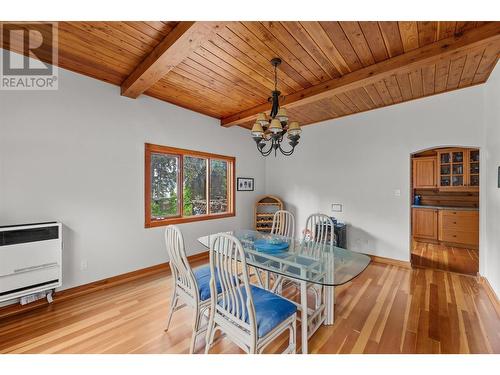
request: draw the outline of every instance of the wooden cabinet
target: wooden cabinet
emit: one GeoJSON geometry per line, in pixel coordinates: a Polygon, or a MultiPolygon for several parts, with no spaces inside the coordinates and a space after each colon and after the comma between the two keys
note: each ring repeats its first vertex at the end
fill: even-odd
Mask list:
{"type": "Polygon", "coordinates": [[[438,151],[437,156],[438,172],[437,185],[440,190],[453,190],[457,191],[466,190],[470,190],[474,191],[479,189],[479,149],[454,148],[442,149],[438,151]]]}
{"type": "Polygon", "coordinates": [[[421,208],[412,208],[412,234],[415,239],[437,241],[457,245],[461,245],[465,247],[478,248],[479,240],[479,211],[460,210],[421,208]]]}
{"type": "Polygon", "coordinates": [[[428,157],[422,157],[414,158],[412,162],[413,178],[413,187],[418,189],[419,188],[437,188],[437,158],[434,156],[430,156],[428,157]]]}
{"type": "Polygon", "coordinates": [[[479,215],[478,211],[448,210],[439,210],[439,224],[438,237],[439,241],[461,244],[477,248],[479,241],[479,215]]]}
{"type": "Polygon", "coordinates": [[[414,237],[423,239],[438,240],[438,209],[422,208],[412,208],[412,232],[414,237]]]}

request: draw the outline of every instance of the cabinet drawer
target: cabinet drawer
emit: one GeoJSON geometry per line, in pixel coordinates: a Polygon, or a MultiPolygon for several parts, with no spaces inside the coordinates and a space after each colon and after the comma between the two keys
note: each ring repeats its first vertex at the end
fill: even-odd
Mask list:
{"type": "Polygon", "coordinates": [[[451,230],[465,232],[478,232],[479,221],[479,217],[477,212],[471,211],[455,211],[443,210],[439,213],[441,214],[440,221],[441,227],[445,230],[451,230]]]}
{"type": "Polygon", "coordinates": [[[477,246],[479,239],[478,231],[470,231],[466,232],[457,230],[445,229],[439,233],[439,240],[441,241],[461,244],[472,245],[477,246]]]}

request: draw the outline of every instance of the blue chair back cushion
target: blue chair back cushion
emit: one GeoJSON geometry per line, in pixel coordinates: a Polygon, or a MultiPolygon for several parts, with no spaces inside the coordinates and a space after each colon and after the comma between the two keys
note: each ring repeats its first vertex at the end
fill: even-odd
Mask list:
{"type": "MultiPolygon", "coordinates": [[[[254,304],[259,338],[263,337],[285,320],[298,311],[296,305],[289,301],[273,293],[252,285],[250,286],[254,304]]],[[[246,304],[246,292],[244,287],[242,285],[241,289],[244,300],[246,304]]],[[[248,315],[245,310],[245,320],[248,324],[248,315]]],[[[222,306],[222,299],[218,304],[222,306]]]]}
{"type": "MultiPolygon", "coordinates": [[[[209,265],[203,266],[194,270],[194,275],[198,285],[200,301],[204,301],[210,298],[210,284],[209,286],[211,275],[210,271],[210,267],[209,265]]],[[[217,274],[217,268],[216,270],[216,285],[218,293],[221,293],[221,287],[218,275],[217,274]]]]}
{"type": "MultiPolygon", "coordinates": [[[[194,275],[198,285],[199,293],[199,297],[202,302],[210,298],[210,284],[209,286],[211,275],[210,270],[210,266],[204,266],[194,270],[194,275]]],[[[219,294],[221,291],[220,280],[216,276],[216,285],[219,294]]]]}

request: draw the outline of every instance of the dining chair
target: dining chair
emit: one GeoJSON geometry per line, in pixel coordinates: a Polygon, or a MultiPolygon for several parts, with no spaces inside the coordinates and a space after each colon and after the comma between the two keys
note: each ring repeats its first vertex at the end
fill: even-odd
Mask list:
{"type": "MultiPolygon", "coordinates": [[[[329,216],[321,213],[310,214],[306,220],[305,228],[302,232],[301,254],[309,257],[302,259],[305,266],[317,259],[321,257],[321,252],[325,250],[325,246],[333,248],[335,244],[335,238],[333,222],[329,216]]],[[[315,283],[306,283],[306,292],[311,291],[314,296],[314,309],[309,309],[305,312],[301,310],[301,318],[302,324],[317,324],[321,320],[326,309],[325,303],[326,297],[322,285],[315,283]],[[308,317],[308,319],[303,318],[308,317]]],[[[300,289],[300,283],[293,279],[285,276],[280,276],[271,290],[283,295],[283,289],[293,285],[297,290],[300,289]]],[[[294,271],[299,273],[299,270],[294,271]]]]}
{"type": "Polygon", "coordinates": [[[295,220],[294,216],[291,212],[284,210],[279,210],[274,213],[271,234],[275,234],[287,237],[294,238],[295,234],[295,220]]]}
{"type": "Polygon", "coordinates": [[[296,315],[297,307],[291,302],[277,295],[266,290],[250,284],[244,250],[239,240],[230,234],[222,233],[215,236],[211,244],[210,253],[210,270],[211,274],[210,285],[211,297],[210,314],[207,328],[205,353],[209,352],[217,330],[221,331],[228,338],[247,353],[262,353],[266,346],[285,331],[289,330],[289,344],[283,353],[296,353],[296,315]],[[217,287],[217,277],[220,282],[220,292],[217,287]]]}
{"type": "MultiPolygon", "coordinates": [[[[315,213],[310,215],[306,220],[306,224],[303,233],[303,242],[306,250],[302,253],[308,254],[312,257],[319,257],[321,252],[324,251],[325,247],[335,247],[336,239],[334,231],[334,225],[332,219],[327,215],[319,213],[315,213]]],[[[306,289],[312,290],[315,296],[315,309],[317,310],[321,307],[322,291],[321,285],[315,284],[308,284],[306,289]]]]}
{"type": "MultiPolygon", "coordinates": [[[[285,210],[279,210],[274,213],[272,226],[270,234],[273,234],[290,238],[294,241],[295,233],[295,218],[293,214],[289,211],[285,210]]],[[[266,276],[265,277],[265,282],[263,282],[259,271],[256,271],[258,278],[259,284],[269,291],[272,279],[276,287],[271,290],[275,292],[281,293],[281,285],[280,281],[282,278],[275,274],[267,271],[263,272],[266,276]]]]}
{"type": "MultiPolygon", "coordinates": [[[[327,215],[319,213],[309,215],[307,219],[305,227],[303,231],[303,243],[306,250],[304,253],[309,255],[314,258],[318,258],[321,256],[321,252],[327,249],[333,252],[333,249],[336,243],[335,228],[332,219],[327,215]]],[[[324,294],[325,289],[322,285],[313,283],[308,283],[305,289],[312,291],[314,295],[314,308],[311,313],[312,319],[321,318],[322,311],[325,311],[326,295],[324,294]]]]}
{"type": "MultiPolygon", "coordinates": [[[[271,234],[294,238],[295,234],[295,220],[294,216],[291,212],[284,210],[279,210],[274,213],[272,227],[270,233],[271,234]]],[[[259,286],[263,287],[269,290],[271,283],[271,276],[275,280],[275,284],[278,277],[274,274],[269,273],[271,272],[254,269],[250,276],[255,277],[259,286]]],[[[252,257],[257,258],[256,255],[252,257]]]]}
{"type": "MultiPolygon", "coordinates": [[[[210,306],[210,268],[208,265],[192,270],[186,256],[183,236],[179,228],[174,225],[168,225],[165,230],[165,240],[167,251],[170,261],[170,266],[172,273],[174,286],[165,332],[167,332],[169,328],[173,313],[187,305],[194,308],[193,325],[193,330],[190,344],[189,353],[193,353],[196,340],[198,336],[206,331],[206,327],[201,326],[202,319],[206,311],[210,306]],[[182,304],[178,305],[180,301],[182,304]]],[[[216,287],[220,291],[220,284],[217,280],[216,287]]]]}
{"type": "Polygon", "coordinates": [[[328,245],[329,246],[334,246],[336,242],[336,237],[334,231],[334,225],[332,219],[327,215],[319,213],[315,213],[310,215],[306,220],[305,227],[303,231],[303,240],[322,246],[328,245]]]}

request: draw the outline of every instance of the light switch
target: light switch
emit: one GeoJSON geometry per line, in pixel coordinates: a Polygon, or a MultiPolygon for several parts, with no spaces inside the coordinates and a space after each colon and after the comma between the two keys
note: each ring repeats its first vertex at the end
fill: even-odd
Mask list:
{"type": "Polygon", "coordinates": [[[342,204],[332,204],[331,208],[332,212],[342,212],[342,204]]]}
{"type": "Polygon", "coordinates": [[[401,190],[399,189],[395,189],[394,192],[394,196],[398,197],[401,196],[401,190]]]}

